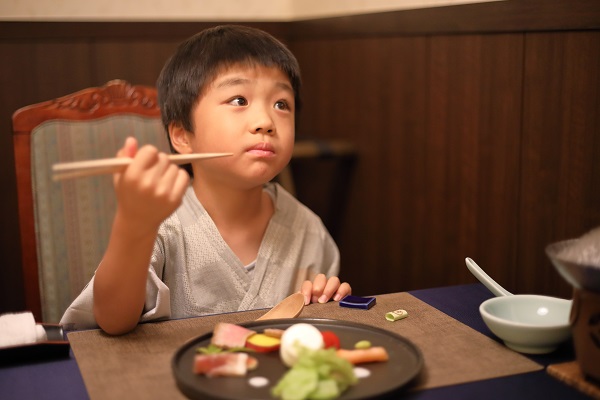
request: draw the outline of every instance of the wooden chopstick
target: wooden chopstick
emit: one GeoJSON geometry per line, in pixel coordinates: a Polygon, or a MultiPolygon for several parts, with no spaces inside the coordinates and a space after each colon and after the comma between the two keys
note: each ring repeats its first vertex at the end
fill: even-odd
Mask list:
{"type": "MultiPolygon", "coordinates": [[[[75,178],[101,175],[105,174],[109,174],[122,171],[132,162],[132,158],[123,157],[117,158],[109,158],[85,161],[80,161],[54,164],[52,168],[53,174],[53,180],[57,181],[75,178]]],[[[173,163],[178,164],[185,164],[195,160],[225,157],[233,155],[233,153],[195,153],[193,154],[172,154],[168,156],[169,160],[173,163]]]]}

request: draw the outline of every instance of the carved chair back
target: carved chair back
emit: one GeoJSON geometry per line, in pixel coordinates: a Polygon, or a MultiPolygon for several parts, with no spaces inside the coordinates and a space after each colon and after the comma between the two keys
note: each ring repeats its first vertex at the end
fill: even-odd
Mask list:
{"type": "Polygon", "coordinates": [[[108,239],[115,209],[115,202],[111,176],[90,177],[56,182],[52,180],[51,169],[54,163],[113,157],[127,136],[135,136],[141,145],[148,143],[153,144],[163,151],[168,151],[168,143],[160,118],[156,92],[153,87],[135,86],[121,80],[114,80],[101,87],[90,88],[59,98],[19,109],[12,115],[17,183],[22,263],[25,286],[26,308],[33,312],[37,321],[58,322],[64,311],[91,278],[101,258],[108,239]]]}

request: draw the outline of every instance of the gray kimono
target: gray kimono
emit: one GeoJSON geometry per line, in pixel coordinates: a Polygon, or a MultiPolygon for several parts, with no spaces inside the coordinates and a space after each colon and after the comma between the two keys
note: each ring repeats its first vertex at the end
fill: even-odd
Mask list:
{"type": "MultiPolygon", "coordinates": [[[[339,251],[319,217],[299,202],[279,185],[270,183],[264,188],[274,200],[275,211],[270,221],[261,244],[254,269],[250,273],[222,238],[211,218],[198,200],[191,186],[186,191],[181,206],[162,223],[155,243],[146,285],[146,299],[140,322],[163,319],[188,317],[271,307],[288,295],[298,290],[305,279],[312,279],[317,273],[324,273],[329,277],[339,274],[339,251]]],[[[93,278],[66,311],[60,322],[67,329],[97,328],[93,313],[93,278]]]]}

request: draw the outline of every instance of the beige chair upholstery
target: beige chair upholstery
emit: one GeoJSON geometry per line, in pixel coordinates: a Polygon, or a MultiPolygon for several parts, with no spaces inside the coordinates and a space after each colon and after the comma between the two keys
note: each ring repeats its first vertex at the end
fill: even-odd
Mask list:
{"type": "Polygon", "coordinates": [[[54,163],[113,157],[127,136],[136,136],[140,144],[152,143],[164,151],[168,151],[168,143],[161,121],[154,88],[132,85],[123,81],[112,81],[99,88],[91,88],[54,100],[26,107],[14,113],[13,122],[23,269],[25,284],[26,307],[34,313],[37,320],[48,322],[58,322],[64,311],[93,275],[106,246],[115,210],[115,200],[111,176],[88,177],[56,182],[52,180],[51,168],[54,163]]]}

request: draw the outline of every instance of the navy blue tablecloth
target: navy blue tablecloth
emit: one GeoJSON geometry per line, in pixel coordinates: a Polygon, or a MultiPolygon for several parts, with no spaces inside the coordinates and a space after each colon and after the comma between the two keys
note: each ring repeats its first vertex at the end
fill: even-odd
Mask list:
{"type": "MultiPolygon", "coordinates": [[[[535,372],[415,392],[406,392],[400,397],[407,399],[432,400],[459,399],[511,400],[522,399],[588,399],[585,395],[553,378],[543,370],[535,372]]],[[[71,352],[70,358],[52,361],[0,367],[0,399],[86,399],[88,396],[75,359],[71,352]]],[[[485,300],[493,296],[481,283],[410,291],[412,295],[487,336],[498,340],[488,329],[479,315],[478,306],[485,300]]],[[[573,346],[569,341],[552,354],[530,357],[535,361],[546,366],[553,363],[574,360],[573,346]]]]}
{"type": "MultiPolygon", "coordinates": [[[[431,400],[450,399],[463,399],[508,400],[524,399],[565,400],[590,399],[586,395],[550,376],[545,370],[470,383],[450,386],[422,391],[406,393],[402,398],[407,399],[431,400]]],[[[474,284],[410,291],[412,295],[496,341],[501,342],[486,326],[478,311],[480,303],[494,296],[483,284],[474,284]]],[[[575,359],[572,341],[568,341],[562,345],[553,353],[544,355],[527,355],[533,360],[545,366],[555,363],[570,361],[575,359]]]]}

